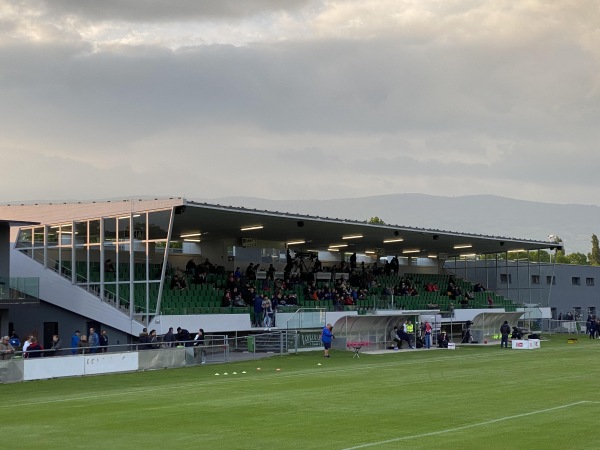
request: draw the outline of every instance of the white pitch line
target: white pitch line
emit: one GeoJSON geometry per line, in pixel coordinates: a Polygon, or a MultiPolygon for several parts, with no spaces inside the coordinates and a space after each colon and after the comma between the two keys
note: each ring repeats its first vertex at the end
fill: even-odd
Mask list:
{"type": "Polygon", "coordinates": [[[550,412],[590,403],[595,404],[599,404],[600,402],[584,400],[581,401],[545,409],[532,411],[525,413],[494,419],[483,422],[447,429],[408,436],[400,437],[382,441],[363,444],[356,446],[344,448],[343,450],[353,450],[377,446],[397,442],[426,437],[456,432],[477,427],[484,426],[504,421],[550,412]]]}

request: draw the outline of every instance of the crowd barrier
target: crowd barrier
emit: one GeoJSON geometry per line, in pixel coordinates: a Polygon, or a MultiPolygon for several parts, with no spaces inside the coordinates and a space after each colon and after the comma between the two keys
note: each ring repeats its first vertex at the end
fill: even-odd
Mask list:
{"type": "Polygon", "coordinates": [[[93,353],[62,356],[56,356],[31,358],[24,358],[18,355],[9,360],[0,361],[0,383],[5,383],[67,377],[115,373],[192,366],[209,362],[227,362],[229,358],[229,345],[226,341],[215,345],[164,348],[129,351],[111,351],[104,353],[93,353]]]}

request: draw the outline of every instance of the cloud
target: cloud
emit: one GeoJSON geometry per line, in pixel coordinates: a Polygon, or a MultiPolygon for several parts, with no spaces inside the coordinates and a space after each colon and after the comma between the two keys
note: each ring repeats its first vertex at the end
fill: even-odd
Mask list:
{"type": "Polygon", "coordinates": [[[234,0],[222,0],[215,2],[201,2],[194,0],[171,0],[167,2],[160,0],[104,0],[100,2],[93,0],[79,0],[75,2],[67,0],[40,0],[33,3],[49,17],[75,16],[92,21],[119,21],[142,22],[191,21],[224,18],[240,18],[284,9],[293,11],[306,6],[310,2],[306,0],[287,0],[283,6],[281,1],[273,0],[249,0],[241,2],[234,0]]]}
{"type": "Polygon", "coordinates": [[[503,3],[483,1],[298,1],[281,8],[281,2],[152,2],[35,1],[23,3],[1,1],[3,34],[0,38],[0,119],[3,123],[0,150],[18,154],[21,165],[35,168],[36,182],[20,191],[5,183],[4,199],[49,192],[43,185],[50,182],[57,197],[71,186],[38,170],[77,170],[78,195],[93,197],[98,193],[88,181],[110,179],[106,188],[115,192],[192,195],[202,197],[240,194],[273,198],[326,198],[399,192],[454,194],[492,193],[539,200],[594,202],[600,163],[596,155],[600,106],[598,9],[593,2],[536,2],[503,3]]]}

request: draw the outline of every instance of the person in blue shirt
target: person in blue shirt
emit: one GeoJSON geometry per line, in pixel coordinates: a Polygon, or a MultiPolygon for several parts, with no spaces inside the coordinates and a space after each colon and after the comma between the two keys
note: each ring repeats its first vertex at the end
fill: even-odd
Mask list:
{"type": "Polygon", "coordinates": [[[254,315],[254,326],[257,327],[261,327],[262,325],[263,313],[263,300],[257,293],[254,297],[253,303],[254,315]]]}
{"type": "Polygon", "coordinates": [[[70,344],[71,349],[71,353],[74,355],[78,354],[78,350],[80,338],[80,331],[76,330],[71,339],[71,346],[70,344]]]}
{"type": "Polygon", "coordinates": [[[335,337],[332,332],[332,326],[331,324],[327,324],[323,329],[321,335],[321,340],[323,344],[324,348],[324,355],[325,359],[330,357],[329,352],[330,347],[331,349],[331,343],[333,338],[335,338],[335,337]]]}
{"type": "Polygon", "coordinates": [[[91,352],[91,353],[95,353],[98,352],[98,348],[100,344],[99,337],[94,328],[92,326],[89,331],[88,341],[91,352]]]}

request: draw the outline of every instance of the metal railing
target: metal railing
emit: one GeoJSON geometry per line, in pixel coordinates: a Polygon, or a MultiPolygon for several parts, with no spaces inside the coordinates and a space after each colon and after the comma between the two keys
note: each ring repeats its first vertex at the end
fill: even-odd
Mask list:
{"type": "Polygon", "coordinates": [[[288,320],[285,327],[289,330],[308,328],[322,328],[326,323],[326,308],[299,308],[288,320]]]}

